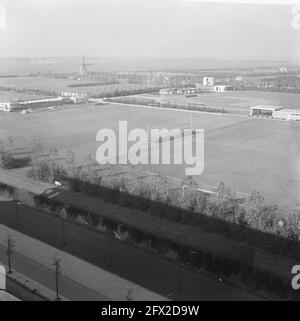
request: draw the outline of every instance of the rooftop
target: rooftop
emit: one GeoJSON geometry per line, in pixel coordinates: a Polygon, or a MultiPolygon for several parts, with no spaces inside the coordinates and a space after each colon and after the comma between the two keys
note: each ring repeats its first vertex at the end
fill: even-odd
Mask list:
{"type": "Polygon", "coordinates": [[[278,106],[264,105],[259,105],[251,107],[251,109],[261,109],[266,110],[275,111],[283,109],[283,107],[282,106],[278,106]]]}
{"type": "Polygon", "coordinates": [[[300,110],[292,109],[283,109],[279,111],[290,113],[295,113],[300,114],[300,110]]]}

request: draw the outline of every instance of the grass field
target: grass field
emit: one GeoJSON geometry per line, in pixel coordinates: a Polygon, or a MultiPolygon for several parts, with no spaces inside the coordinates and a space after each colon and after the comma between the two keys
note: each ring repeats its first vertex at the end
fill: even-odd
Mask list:
{"type": "Polygon", "coordinates": [[[188,98],[183,95],[169,96],[140,95],[141,97],[158,98],[163,102],[180,103],[180,104],[193,103],[204,104],[208,106],[215,107],[224,108],[232,112],[242,114],[249,114],[250,107],[256,105],[269,105],[282,106],[285,108],[300,109],[300,94],[288,93],[267,92],[235,91],[236,92],[214,93],[206,93],[200,94],[196,97],[190,97],[188,98]]]}
{"type": "Polygon", "coordinates": [[[0,78],[0,87],[11,87],[17,89],[27,89],[34,90],[51,91],[55,92],[59,94],[64,91],[69,92],[77,92],[91,95],[95,95],[99,94],[112,92],[116,90],[132,90],[148,88],[150,87],[145,85],[139,84],[123,84],[103,85],[84,87],[68,87],[69,85],[76,84],[80,84],[80,81],[64,79],[56,79],[41,77],[13,77],[11,78],[0,78]]]}
{"type": "Polygon", "coordinates": [[[30,100],[34,100],[38,99],[51,98],[48,96],[39,95],[35,95],[28,93],[29,94],[23,93],[18,93],[10,91],[1,91],[0,89],[0,101],[16,101],[21,100],[19,101],[25,100],[23,101],[30,100]]]}
{"type": "MultiPolygon", "coordinates": [[[[300,127],[298,123],[277,121],[265,119],[253,119],[228,115],[216,115],[193,113],[194,128],[205,128],[205,171],[198,179],[204,184],[215,185],[223,181],[237,191],[248,193],[255,189],[264,193],[268,202],[274,202],[285,209],[294,207],[300,203],[300,127]]],[[[99,144],[95,140],[98,129],[107,128],[118,129],[118,120],[127,120],[129,128],[175,128],[185,128],[190,126],[190,113],[170,110],[151,109],[122,105],[107,105],[97,107],[90,105],[75,107],[62,107],[55,111],[46,111],[23,115],[18,114],[0,115],[0,139],[5,140],[9,135],[14,139],[16,146],[29,148],[39,142],[48,148],[53,146],[63,153],[70,151],[74,152],[78,161],[83,160],[89,152],[94,157],[99,144]]],[[[183,178],[185,166],[180,165],[139,166],[146,170],[156,172],[175,177],[183,178]]]]}

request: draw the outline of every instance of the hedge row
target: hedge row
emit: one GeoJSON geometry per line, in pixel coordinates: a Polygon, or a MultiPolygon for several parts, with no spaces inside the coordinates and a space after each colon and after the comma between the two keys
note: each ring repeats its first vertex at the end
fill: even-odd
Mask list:
{"type": "Polygon", "coordinates": [[[159,92],[159,90],[163,87],[148,87],[150,88],[132,89],[127,89],[121,90],[117,89],[112,91],[104,92],[103,92],[99,94],[95,94],[90,97],[95,98],[109,98],[113,97],[126,96],[142,94],[149,93],[159,92]]]}
{"type": "Polygon", "coordinates": [[[108,230],[118,230],[123,233],[128,233],[131,239],[130,242],[142,247],[145,247],[163,257],[169,251],[174,251],[177,255],[176,263],[181,264],[188,265],[197,270],[204,270],[223,278],[225,277],[229,279],[232,277],[242,283],[245,288],[261,292],[261,291],[278,296],[282,298],[295,300],[300,299],[296,292],[291,290],[290,282],[280,277],[269,272],[259,270],[252,264],[247,264],[235,261],[231,259],[200,250],[199,248],[195,249],[183,245],[178,242],[174,242],[160,238],[153,234],[146,232],[125,224],[120,223],[108,218],[103,218],[96,214],[87,212],[73,207],[66,207],[61,203],[43,196],[36,196],[35,199],[37,207],[45,209],[46,208],[53,214],[57,216],[63,209],[67,214],[67,218],[71,221],[75,221],[79,216],[91,227],[95,228],[100,224],[108,230]]]}
{"type": "Polygon", "coordinates": [[[108,101],[113,102],[128,104],[135,105],[143,105],[160,108],[181,109],[186,110],[199,111],[217,113],[228,113],[224,108],[220,108],[207,106],[203,106],[195,104],[180,104],[176,103],[164,102],[161,103],[156,100],[150,99],[146,99],[127,97],[122,98],[108,99],[108,101]]]}
{"type": "Polygon", "coordinates": [[[88,182],[84,182],[74,178],[65,178],[66,183],[72,191],[82,193],[94,197],[98,197],[108,202],[150,213],[151,215],[166,218],[171,221],[187,225],[197,226],[206,231],[221,235],[236,241],[242,241],[247,243],[252,246],[266,250],[275,254],[291,257],[296,259],[300,259],[300,242],[272,234],[253,229],[246,226],[228,222],[215,216],[209,216],[182,209],[168,204],[152,200],[147,198],[134,195],[105,187],[97,184],[93,184],[88,182]]]}

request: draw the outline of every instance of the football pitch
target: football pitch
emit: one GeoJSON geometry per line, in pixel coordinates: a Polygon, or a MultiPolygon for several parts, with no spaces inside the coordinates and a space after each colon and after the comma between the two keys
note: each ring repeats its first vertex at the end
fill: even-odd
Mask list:
{"type": "MultiPolygon", "coordinates": [[[[254,119],[229,115],[217,115],[205,113],[192,113],[193,124],[194,128],[205,129],[205,169],[199,180],[202,184],[217,185],[222,181],[239,192],[246,193],[256,190],[264,194],[268,203],[277,204],[285,211],[296,206],[300,201],[300,124],[295,122],[287,122],[264,119],[254,119]]],[[[165,128],[170,129],[190,127],[191,113],[173,110],[164,110],[112,104],[102,106],[87,105],[75,107],[62,107],[54,111],[40,111],[25,115],[18,114],[0,115],[0,137],[2,141],[11,136],[18,147],[31,148],[39,143],[48,148],[54,147],[64,154],[70,151],[74,152],[77,161],[83,161],[88,154],[95,158],[96,151],[100,144],[96,142],[96,134],[100,129],[109,128],[118,131],[119,120],[127,121],[129,130],[135,128],[165,128]]],[[[184,178],[185,172],[185,165],[137,165],[145,170],[173,177],[184,178]]]]}
{"type": "Polygon", "coordinates": [[[250,107],[257,105],[266,105],[281,106],[288,109],[300,109],[300,95],[295,93],[262,92],[258,91],[230,91],[232,92],[214,93],[202,93],[197,95],[197,97],[185,97],[185,95],[168,95],[162,96],[145,94],[139,96],[145,98],[159,99],[163,103],[194,104],[203,104],[210,107],[224,108],[227,112],[231,113],[249,115],[250,111],[250,107]]]}

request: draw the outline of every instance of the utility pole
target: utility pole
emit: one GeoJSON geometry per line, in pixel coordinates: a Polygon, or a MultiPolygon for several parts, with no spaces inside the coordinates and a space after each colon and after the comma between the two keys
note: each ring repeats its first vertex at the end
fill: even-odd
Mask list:
{"type": "Polygon", "coordinates": [[[15,240],[10,237],[12,236],[8,235],[6,240],[7,244],[7,251],[8,261],[8,265],[9,271],[8,269],[8,274],[12,274],[13,270],[12,272],[11,265],[11,258],[13,254],[13,250],[15,246],[15,240]]]}
{"type": "Polygon", "coordinates": [[[60,266],[61,259],[54,257],[53,260],[53,264],[55,271],[56,290],[56,301],[60,301],[61,299],[59,295],[59,278],[61,275],[61,264],[60,266]]]}
{"type": "Polygon", "coordinates": [[[191,111],[191,116],[190,114],[191,117],[191,121],[190,119],[191,123],[191,130],[193,130],[193,114],[191,111]]]}

